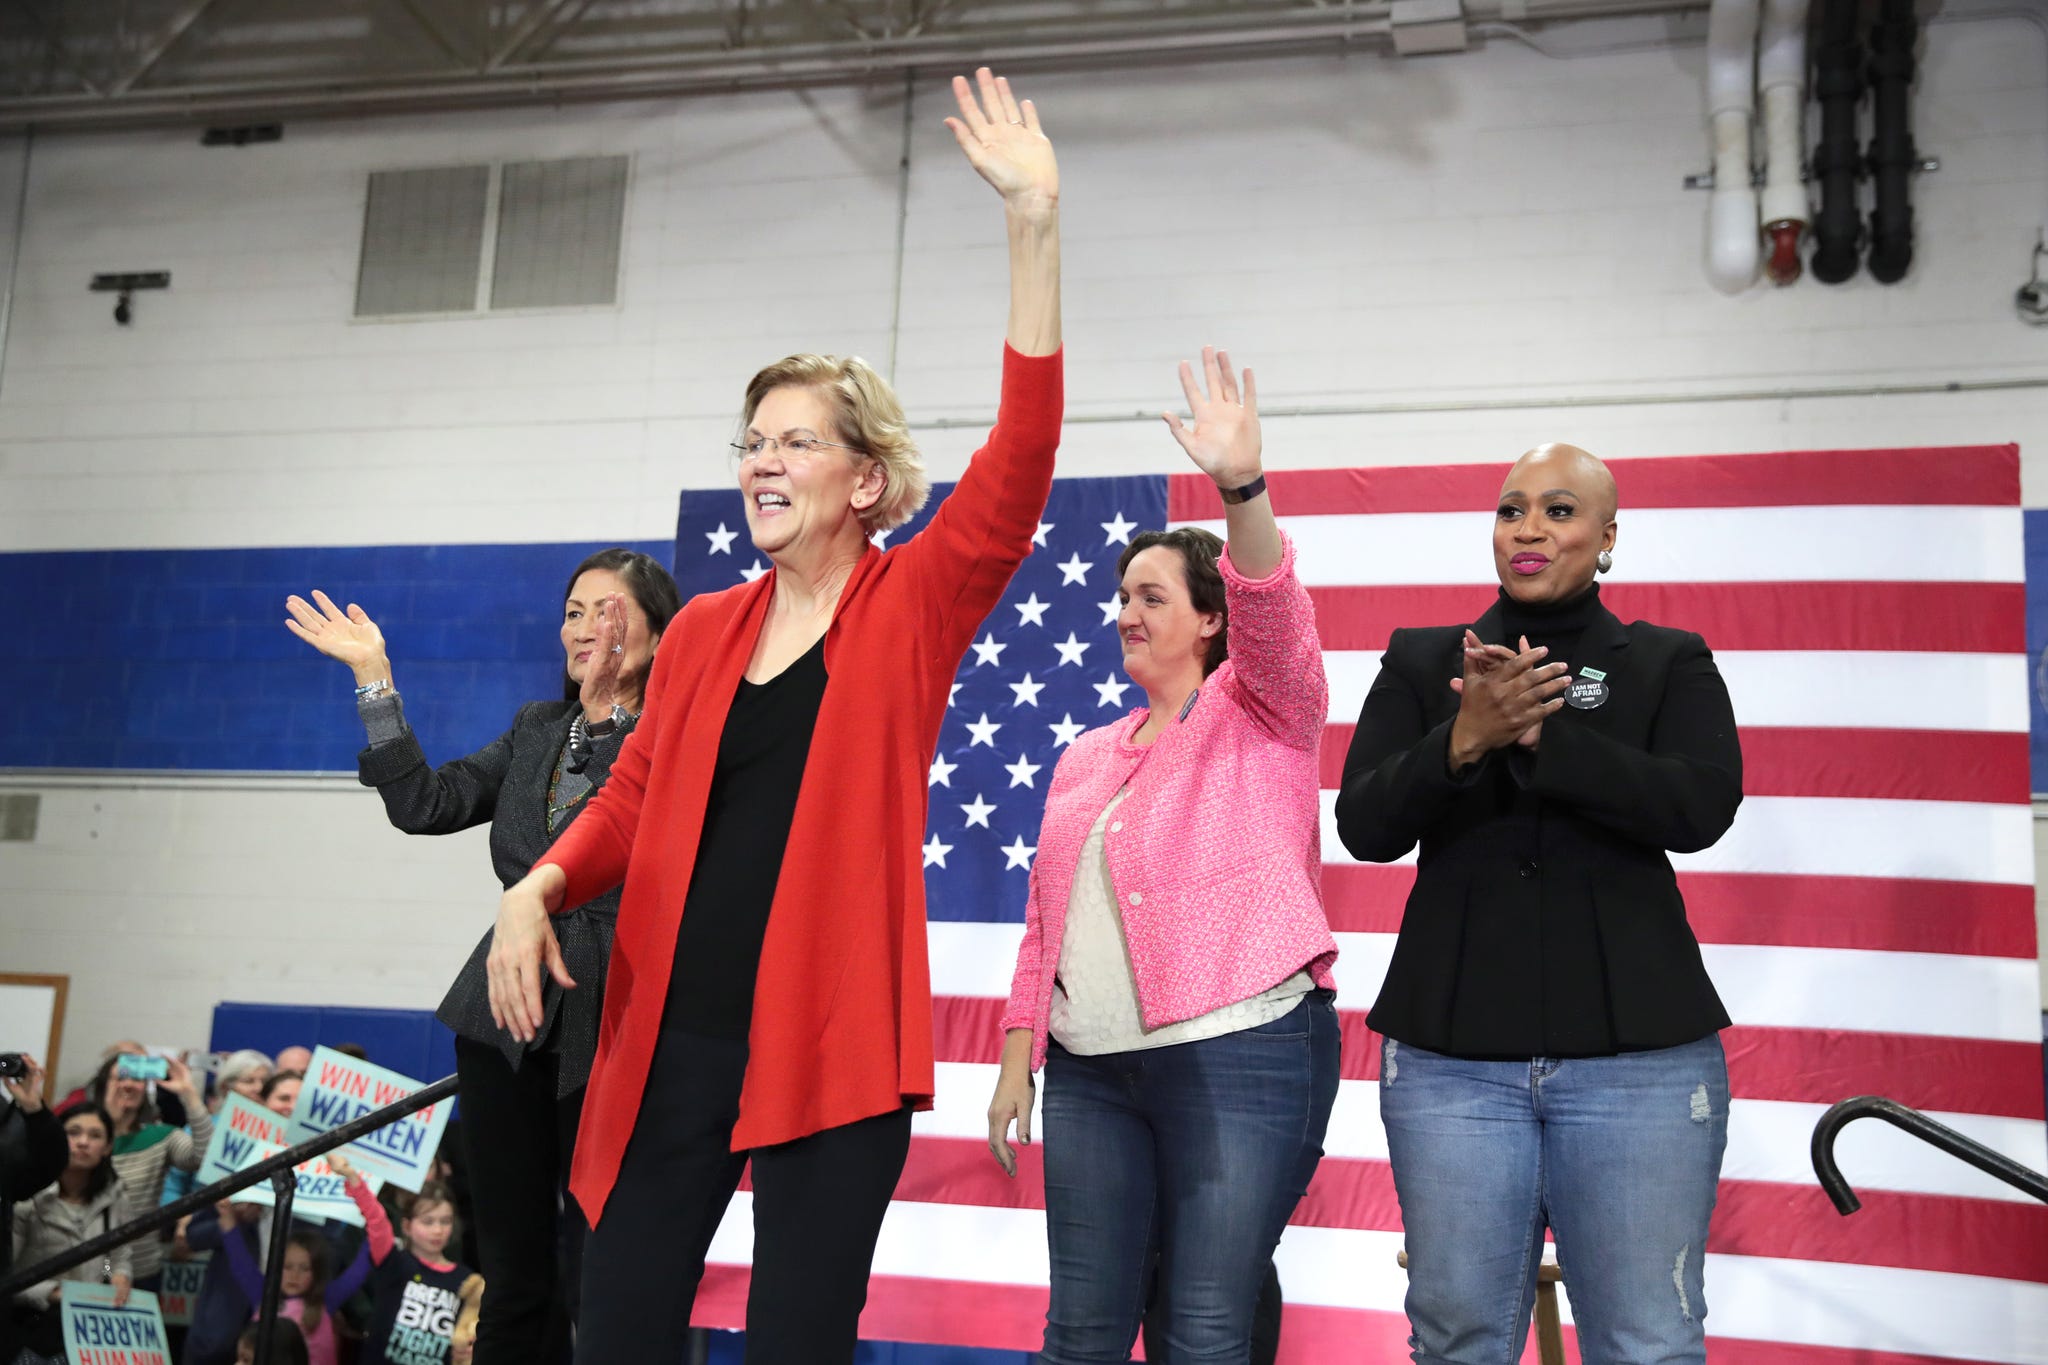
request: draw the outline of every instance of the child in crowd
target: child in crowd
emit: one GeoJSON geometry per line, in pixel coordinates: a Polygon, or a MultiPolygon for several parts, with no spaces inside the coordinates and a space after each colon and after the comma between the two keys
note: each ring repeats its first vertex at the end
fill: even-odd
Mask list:
{"type": "Polygon", "coordinates": [[[461,1290],[475,1272],[443,1257],[456,1232],[454,1199],[446,1187],[428,1182],[416,1196],[403,1226],[405,1245],[396,1243],[388,1216],[359,1173],[344,1159],[330,1152],[328,1162],[344,1178],[348,1192],[365,1218],[369,1256],[375,1267],[370,1280],[375,1309],[358,1365],[450,1365],[454,1331],[459,1311],[461,1290]]]}
{"type": "MultiPolygon", "coordinates": [[[[273,1324],[271,1365],[309,1365],[308,1343],[297,1327],[281,1318],[273,1324]]],[[[259,1325],[252,1323],[242,1333],[236,1346],[235,1365],[254,1365],[260,1334],[259,1325]]]]}
{"type": "MultiPolygon", "coordinates": [[[[331,1276],[329,1238],[317,1231],[295,1228],[288,1236],[280,1285],[280,1314],[298,1323],[306,1342],[309,1365],[338,1365],[339,1348],[334,1312],[352,1296],[370,1274],[369,1242],[360,1245],[354,1259],[339,1276],[331,1276]]],[[[238,1287],[251,1304],[261,1304],[264,1273],[246,1239],[230,1236],[223,1241],[223,1254],[238,1287]]]]}

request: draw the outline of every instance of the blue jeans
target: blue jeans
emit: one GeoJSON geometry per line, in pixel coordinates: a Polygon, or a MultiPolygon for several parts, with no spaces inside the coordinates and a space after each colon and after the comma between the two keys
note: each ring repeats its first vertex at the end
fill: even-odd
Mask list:
{"type": "Polygon", "coordinates": [[[1458,1060],[1389,1039],[1383,1044],[1380,1098],[1409,1257],[1410,1347],[1416,1365],[1514,1365],[1526,1338],[1546,1224],[1553,1229],[1584,1365],[1701,1365],[1705,1360],[1702,1262],[1726,1138],[1729,1099],[1725,1060],[1717,1034],[1683,1046],[1597,1058],[1498,1062],[1458,1060]]]}
{"type": "Polygon", "coordinates": [[[1145,1309],[1155,1249],[1168,1365],[1199,1361],[1246,1365],[1257,1296],[1278,1239],[1320,1160],[1339,1075],[1339,1034],[1331,993],[1317,990],[1277,1021],[1220,1037],[1148,1050],[1082,1057],[1052,1044],[1046,1065],[1043,1118],[1051,1293],[1042,1365],[1086,1365],[1128,1361],[1145,1309]]]}

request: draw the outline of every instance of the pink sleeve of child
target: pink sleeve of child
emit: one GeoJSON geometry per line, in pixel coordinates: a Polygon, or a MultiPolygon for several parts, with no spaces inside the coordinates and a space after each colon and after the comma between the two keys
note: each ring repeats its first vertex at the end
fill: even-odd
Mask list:
{"type": "Polygon", "coordinates": [[[388,1216],[382,1205],[370,1191],[366,1181],[358,1176],[347,1181],[344,1186],[365,1219],[368,1247],[372,1262],[381,1265],[393,1248],[395,1241],[388,1216]]]}

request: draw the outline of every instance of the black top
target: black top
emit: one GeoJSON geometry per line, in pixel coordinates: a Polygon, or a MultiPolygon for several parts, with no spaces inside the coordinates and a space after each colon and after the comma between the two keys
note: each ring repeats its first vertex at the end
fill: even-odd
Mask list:
{"type": "Polygon", "coordinates": [[[452,1351],[452,1334],[460,1309],[460,1288],[474,1271],[458,1263],[443,1271],[429,1266],[405,1248],[394,1246],[371,1273],[369,1283],[373,1312],[360,1352],[361,1365],[446,1365],[452,1351]]]}
{"type": "Polygon", "coordinates": [[[827,677],[822,636],[801,658],[766,683],[740,682],[722,731],[698,851],[678,934],[662,1027],[703,1036],[744,1041],[748,1037],[761,950],[827,677]]]}
{"type": "MultiPolygon", "coordinates": [[[[493,868],[505,888],[523,878],[604,782],[623,741],[619,734],[593,742],[593,753],[575,787],[588,783],[588,792],[549,827],[549,797],[579,705],[571,701],[545,701],[522,706],[511,729],[483,750],[431,769],[410,729],[396,740],[364,749],[359,756],[359,780],[379,790],[392,825],[410,834],[446,834],[489,821],[493,868]]],[[[557,1094],[570,1095],[586,1083],[597,1043],[604,988],[620,894],[616,889],[552,920],[567,968],[578,989],[565,992],[543,973],[544,1020],[531,1048],[559,1053],[557,1094]]],[[[486,963],[494,934],[487,928],[436,1014],[460,1036],[498,1048],[516,1070],[527,1048],[493,1023],[489,1007],[486,963]]],[[[468,912],[494,919],[494,907],[482,900],[468,912]]]]}
{"type": "Polygon", "coordinates": [[[1335,816],[1341,840],[1356,858],[1391,862],[1421,842],[1418,870],[1384,986],[1368,1020],[1375,1030],[1414,1046],[1469,1058],[1575,1057],[1681,1045],[1730,1022],[1703,967],[1667,855],[1710,847],[1730,826],[1741,798],[1741,757],[1729,695],[1703,640],[1695,634],[1640,622],[1624,626],[1591,594],[1549,611],[1495,605],[1471,627],[1485,642],[1513,644],[1507,620],[1549,643],[1578,679],[1592,669],[1608,694],[1592,709],[1563,708],[1546,720],[1538,749],[1497,751],[1455,777],[1448,771],[1449,733],[1459,705],[1447,682],[1461,671],[1462,625],[1395,631],[1367,699],[1347,759],[1335,816]]]}

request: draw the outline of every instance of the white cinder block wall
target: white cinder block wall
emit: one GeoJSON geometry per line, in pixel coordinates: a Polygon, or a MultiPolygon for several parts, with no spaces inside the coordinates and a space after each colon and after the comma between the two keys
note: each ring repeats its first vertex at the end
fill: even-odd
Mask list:
{"type": "MultiPolygon", "coordinates": [[[[292,125],[278,146],[204,149],[189,131],[42,137],[35,143],[0,410],[0,550],[665,538],[680,488],[728,478],[724,447],[745,377],[790,349],[850,350],[890,363],[914,418],[982,421],[992,412],[1005,297],[1000,212],[940,126],[949,98],[933,79],[914,92],[906,210],[899,216],[902,91],[827,89],[662,103],[292,125]],[[616,309],[418,322],[350,322],[366,175],[378,169],[619,152],[633,157],[620,300],[616,309]],[[174,290],[141,298],[126,330],[83,285],[95,270],[171,269],[174,290]]],[[[1918,255],[1908,281],[1714,295],[1698,267],[1705,197],[1679,188],[1706,160],[1698,45],[1552,60],[1500,39],[1455,57],[1294,59],[1029,78],[1063,167],[1070,426],[1062,458],[1068,472],[1173,471],[1182,458],[1151,415],[1175,398],[1174,363],[1214,340],[1257,367],[1266,407],[1347,410],[1268,420],[1272,466],[1506,460],[1539,439],[1570,438],[1608,456],[2018,440],[2030,506],[2048,503],[2048,387],[1971,388],[2008,379],[2048,385],[2048,334],[2018,324],[2009,303],[2048,205],[2048,66],[2039,29],[2010,20],[1937,24],[1927,29],[1914,136],[1943,169],[1917,182],[1918,255]],[[1749,396],[1860,386],[1933,388],[1883,397],[1749,396]]],[[[0,846],[0,965],[72,975],[66,1078],[115,1035],[198,1044],[221,998],[431,1007],[496,904],[482,835],[405,840],[352,779],[255,783],[174,778],[48,786],[38,844],[0,846]]],[[[940,478],[956,475],[976,440],[972,426],[928,430],[924,440],[940,478]]],[[[1601,47],[1665,31],[1610,24],[1553,36],[1560,48],[1601,47]]],[[[5,697],[15,717],[52,698],[5,697]]]]}

